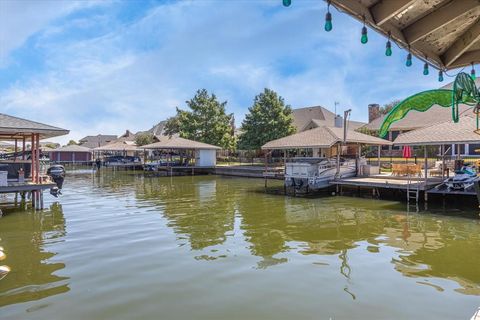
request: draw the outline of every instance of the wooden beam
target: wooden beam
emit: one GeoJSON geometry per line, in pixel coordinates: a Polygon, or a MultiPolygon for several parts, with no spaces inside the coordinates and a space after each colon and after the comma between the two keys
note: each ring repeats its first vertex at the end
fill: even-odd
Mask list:
{"type": "Polygon", "coordinates": [[[396,15],[409,8],[416,0],[383,0],[370,7],[370,11],[377,25],[381,25],[385,23],[390,19],[396,15]]]}
{"type": "Polygon", "coordinates": [[[450,66],[451,69],[456,68],[462,67],[468,65],[472,63],[480,63],[480,50],[473,50],[475,51],[470,51],[465,53],[453,62],[450,66]]]}
{"type": "Polygon", "coordinates": [[[461,56],[472,47],[475,42],[480,39],[480,18],[461,36],[452,44],[442,56],[444,63],[447,67],[451,65],[461,56]]]}
{"type": "Polygon", "coordinates": [[[425,37],[471,10],[478,7],[480,4],[479,0],[462,0],[460,1],[452,1],[428,14],[424,17],[403,29],[404,35],[410,45],[425,37]]]}

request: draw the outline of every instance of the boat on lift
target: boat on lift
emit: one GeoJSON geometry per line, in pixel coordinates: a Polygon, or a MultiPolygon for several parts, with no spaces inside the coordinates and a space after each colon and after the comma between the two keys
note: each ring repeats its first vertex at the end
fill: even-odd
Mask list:
{"type": "Polygon", "coordinates": [[[326,188],[330,186],[330,182],[337,178],[343,178],[352,177],[357,174],[357,160],[341,158],[339,172],[337,173],[337,158],[307,158],[295,158],[294,161],[287,162],[285,166],[285,186],[293,188],[297,191],[314,191],[326,188]]]}

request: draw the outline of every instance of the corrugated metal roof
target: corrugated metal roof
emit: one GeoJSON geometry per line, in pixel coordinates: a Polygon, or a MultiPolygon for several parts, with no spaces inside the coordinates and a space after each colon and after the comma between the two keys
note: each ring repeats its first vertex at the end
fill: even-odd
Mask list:
{"type": "Polygon", "coordinates": [[[476,127],[476,119],[468,116],[464,116],[460,118],[459,123],[454,123],[453,121],[449,121],[432,125],[428,127],[418,129],[401,134],[395,139],[394,144],[397,145],[431,145],[452,144],[475,143],[480,143],[480,135],[475,133],[476,127]]]}

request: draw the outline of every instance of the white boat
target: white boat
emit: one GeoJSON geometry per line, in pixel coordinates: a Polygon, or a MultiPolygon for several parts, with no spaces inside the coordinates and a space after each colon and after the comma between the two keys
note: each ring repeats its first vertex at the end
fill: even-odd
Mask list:
{"type": "Polygon", "coordinates": [[[337,178],[343,178],[352,177],[357,174],[357,164],[355,159],[340,159],[340,170],[337,175],[337,158],[297,158],[292,161],[286,163],[285,174],[285,185],[288,187],[292,187],[299,191],[302,190],[308,191],[309,190],[315,191],[330,186],[330,182],[337,178]]]}

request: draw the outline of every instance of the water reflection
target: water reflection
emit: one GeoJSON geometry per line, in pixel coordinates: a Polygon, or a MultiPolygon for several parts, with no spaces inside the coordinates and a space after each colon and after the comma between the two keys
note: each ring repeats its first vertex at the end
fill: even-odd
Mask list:
{"type": "Polygon", "coordinates": [[[54,261],[55,252],[50,252],[48,248],[61,241],[65,234],[65,221],[61,205],[56,203],[42,213],[34,212],[16,211],[19,209],[6,209],[6,215],[0,219],[0,245],[5,249],[6,257],[2,262],[10,267],[11,271],[5,278],[0,281],[0,306],[35,300],[69,291],[67,277],[56,275],[57,272],[65,267],[64,263],[54,261]]]}
{"type": "MultiPolygon", "coordinates": [[[[238,223],[242,238],[251,254],[261,258],[255,268],[266,268],[287,263],[290,258],[284,254],[295,252],[308,256],[337,256],[340,267],[338,271],[348,282],[357,267],[348,258],[352,250],[361,250],[363,259],[367,261],[374,255],[383,255],[386,248],[393,248],[391,263],[394,269],[407,277],[419,278],[418,283],[431,286],[438,290],[444,290],[442,285],[424,279],[450,279],[458,284],[457,291],[465,294],[480,295],[480,273],[476,268],[480,263],[480,255],[474,254],[480,246],[480,228],[478,220],[447,217],[427,213],[408,214],[394,203],[350,198],[299,199],[265,194],[256,190],[261,188],[261,181],[245,179],[232,179],[209,177],[178,177],[173,180],[169,178],[144,178],[136,196],[143,201],[148,201],[163,211],[168,223],[177,235],[180,245],[187,241],[193,250],[204,251],[194,258],[201,260],[216,260],[210,256],[211,247],[224,245],[228,252],[231,245],[226,241],[235,235],[235,224],[238,223]]],[[[344,289],[355,300],[355,295],[346,285],[344,289]]]]}

